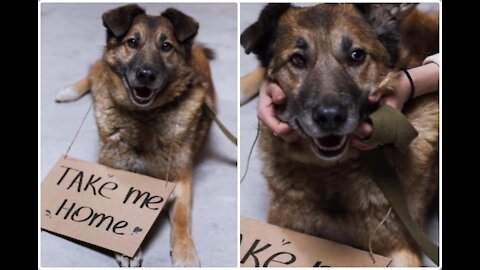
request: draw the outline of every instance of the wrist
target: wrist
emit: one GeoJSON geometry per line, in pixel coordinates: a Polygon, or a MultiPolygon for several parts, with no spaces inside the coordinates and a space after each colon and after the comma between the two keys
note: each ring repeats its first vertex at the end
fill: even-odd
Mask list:
{"type": "Polygon", "coordinates": [[[405,101],[408,101],[414,98],[415,92],[415,85],[413,79],[408,70],[404,69],[403,71],[407,78],[410,86],[410,92],[407,100],[405,101]]]}
{"type": "Polygon", "coordinates": [[[401,71],[401,76],[397,85],[396,92],[397,93],[393,96],[396,96],[394,107],[398,109],[398,110],[402,110],[404,104],[410,99],[411,91],[412,91],[410,82],[405,72],[401,71]]]}

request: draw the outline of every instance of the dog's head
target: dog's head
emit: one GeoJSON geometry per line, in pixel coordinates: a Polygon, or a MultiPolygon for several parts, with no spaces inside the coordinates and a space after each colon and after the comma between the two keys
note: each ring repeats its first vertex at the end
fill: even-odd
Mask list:
{"type": "Polygon", "coordinates": [[[142,108],[151,108],[163,103],[169,97],[176,94],[167,92],[170,85],[183,75],[185,64],[189,61],[193,40],[197,33],[199,25],[193,18],[173,8],[166,9],[160,16],[152,16],[146,15],[144,10],[136,5],[132,4],[108,11],[102,15],[103,24],[107,29],[107,44],[104,57],[111,68],[121,79],[126,90],[122,89],[112,89],[114,96],[126,105],[142,108]]]}
{"type": "Polygon", "coordinates": [[[312,150],[318,157],[328,160],[339,160],[349,149],[348,137],[369,112],[368,96],[391,71],[398,57],[398,46],[400,34],[399,22],[415,6],[409,5],[381,5],[323,4],[306,8],[292,7],[288,4],[270,4],[265,7],[257,21],[242,33],[241,42],[246,51],[255,53],[267,71],[267,78],[280,86],[287,95],[286,103],[278,109],[278,117],[289,124],[307,140],[312,150]]]}

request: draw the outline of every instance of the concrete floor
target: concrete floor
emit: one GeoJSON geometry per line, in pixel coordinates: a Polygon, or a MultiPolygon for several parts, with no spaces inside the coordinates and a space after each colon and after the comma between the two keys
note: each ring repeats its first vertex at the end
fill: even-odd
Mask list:
{"type": "MultiPolygon", "coordinates": [[[[240,211],[241,215],[262,221],[267,221],[268,201],[268,188],[265,180],[261,173],[261,165],[258,153],[259,149],[255,146],[252,153],[247,176],[241,186],[241,207],[240,211]]],[[[253,143],[257,130],[257,106],[258,98],[240,108],[241,151],[240,156],[240,175],[244,174],[248,154],[253,143]]],[[[261,10],[265,4],[255,3],[242,3],[240,6],[240,33],[242,33],[248,26],[256,21],[261,10]]],[[[240,48],[241,52],[240,57],[240,77],[253,70],[259,64],[253,54],[245,55],[243,48],[240,48]]],[[[429,236],[434,242],[438,243],[439,228],[438,217],[438,213],[431,221],[427,229],[429,236]]],[[[433,10],[437,9],[437,4],[422,4],[418,7],[424,10],[433,10]]],[[[434,266],[432,262],[426,257],[424,257],[424,263],[428,266],[434,266]]]]}
{"type": "MultiPolygon", "coordinates": [[[[91,96],[87,95],[77,102],[56,105],[54,101],[55,94],[66,86],[86,76],[90,65],[100,57],[105,40],[105,31],[101,21],[102,13],[122,4],[47,4],[43,3],[41,7],[41,178],[45,177],[52,166],[66,150],[91,102],[91,96]]],[[[198,161],[194,172],[193,225],[192,232],[202,266],[228,266],[233,267],[237,265],[237,187],[236,148],[222,134],[217,126],[213,125],[209,138],[198,161]]],[[[236,4],[219,4],[141,4],[149,14],[158,14],[168,7],[175,7],[192,16],[200,23],[200,30],[196,40],[205,44],[216,51],[217,59],[211,63],[214,83],[217,90],[218,106],[218,116],[233,133],[237,133],[237,15],[236,4]]],[[[43,231],[41,231],[41,267],[113,267],[117,266],[110,252],[90,248],[43,231]]],[[[144,254],[144,266],[171,266],[170,252],[170,226],[165,215],[161,214],[143,246],[144,254]]],[[[93,115],[91,111],[68,155],[73,157],[93,162],[97,160],[98,137],[93,115]]]]}

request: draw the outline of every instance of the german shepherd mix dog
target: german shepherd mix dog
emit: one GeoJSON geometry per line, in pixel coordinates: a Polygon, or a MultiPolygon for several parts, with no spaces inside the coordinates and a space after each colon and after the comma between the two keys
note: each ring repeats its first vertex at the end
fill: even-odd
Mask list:
{"type": "MultiPolygon", "coordinates": [[[[127,5],[104,13],[102,17],[104,25],[107,29],[106,45],[102,58],[93,65],[88,76],[56,95],[58,103],[77,99],[90,90],[93,95],[96,121],[100,138],[99,163],[114,168],[126,170],[163,179],[175,180],[174,200],[172,208],[171,255],[173,264],[177,266],[200,266],[192,239],[190,221],[191,217],[192,169],[195,154],[203,143],[210,127],[211,120],[202,108],[205,103],[214,109],[215,103],[214,89],[210,74],[209,61],[214,53],[193,42],[198,30],[199,24],[191,17],[173,8],[166,9],[160,16],[146,15],[144,10],[136,5],[127,5]]],[[[116,254],[116,258],[120,266],[141,266],[142,259],[140,251],[133,259],[116,254]]]]}
{"type": "MultiPolygon", "coordinates": [[[[349,137],[360,123],[372,110],[368,105],[368,96],[388,79],[393,86],[399,70],[420,65],[425,57],[438,51],[438,17],[430,17],[415,9],[415,5],[403,4],[323,4],[305,8],[292,7],[288,4],[270,4],[263,9],[257,21],[242,33],[241,42],[246,51],[255,53],[266,73],[254,83],[258,85],[264,76],[268,81],[277,83],[287,95],[286,103],[277,109],[279,119],[289,124],[301,135],[300,141],[290,144],[274,136],[266,126],[261,125],[259,142],[262,153],[263,173],[267,179],[271,193],[268,222],[309,234],[316,235],[364,249],[368,249],[369,236],[372,236],[372,251],[391,257],[393,266],[421,266],[421,252],[396,215],[392,213],[378,230],[372,232],[386,215],[390,205],[370,176],[360,164],[361,152],[350,146],[349,137]]],[[[410,212],[416,222],[422,226],[426,223],[427,210],[436,196],[438,188],[438,135],[439,125],[438,92],[414,99],[405,105],[404,113],[420,134],[403,154],[393,149],[386,149],[388,157],[404,187],[410,212]]]]}

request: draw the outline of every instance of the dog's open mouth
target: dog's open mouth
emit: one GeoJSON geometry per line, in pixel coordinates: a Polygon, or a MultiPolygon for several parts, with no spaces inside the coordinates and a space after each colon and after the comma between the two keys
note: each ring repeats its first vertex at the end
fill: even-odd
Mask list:
{"type": "Polygon", "coordinates": [[[342,154],[346,147],[347,143],[347,136],[332,135],[328,135],[328,136],[320,138],[312,138],[313,144],[316,151],[322,156],[328,158],[334,158],[342,154]]]}
{"type": "Polygon", "coordinates": [[[138,87],[134,88],[131,88],[131,95],[134,102],[140,105],[146,105],[150,103],[153,99],[155,92],[155,90],[150,88],[144,87],[138,87]]]}
{"type": "Polygon", "coordinates": [[[340,157],[345,151],[347,147],[348,143],[348,136],[344,135],[331,134],[323,137],[312,137],[306,133],[299,121],[295,119],[295,123],[299,130],[302,134],[310,139],[310,143],[313,150],[316,155],[320,157],[325,159],[334,160],[340,157]]]}

